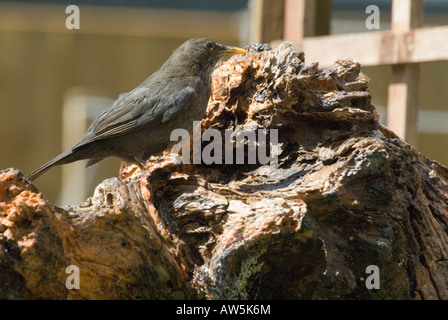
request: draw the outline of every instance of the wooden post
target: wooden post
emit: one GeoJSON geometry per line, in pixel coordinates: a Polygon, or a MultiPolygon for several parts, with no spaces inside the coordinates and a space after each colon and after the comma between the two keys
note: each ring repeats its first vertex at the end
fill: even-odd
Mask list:
{"type": "MultiPolygon", "coordinates": [[[[419,79],[419,64],[399,64],[392,66],[391,82],[389,86],[388,97],[388,113],[387,123],[389,128],[408,143],[416,147],[418,134],[417,126],[418,118],[418,101],[419,79]]],[[[421,27],[423,18],[423,0],[393,0],[392,5],[392,32],[399,34],[407,32],[412,29],[421,27]]],[[[411,39],[403,37],[402,41],[397,42],[398,47],[397,50],[404,55],[408,55],[412,54],[414,44],[411,39]]]]}
{"type": "Polygon", "coordinates": [[[300,42],[303,38],[318,35],[324,35],[329,34],[330,28],[330,21],[332,0],[249,0],[250,22],[249,43],[264,43],[273,41],[283,39],[293,42],[300,42]]]}
{"type": "Polygon", "coordinates": [[[268,43],[272,41],[282,39],[283,37],[284,13],[284,0],[250,0],[249,3],[250,24],[249,37],[249,43],[268,43]]]}
{"type": "Polygon", "coordinates": [[[310,37],[315,35],[316,25],[316,0],[285,0],[285,12],[284,35],[284,39],[295,42],[300,42],[306,37],[310,37]]]}
{"type": "Polygon", "coordinates": [[[330,26],[332,6],[332,0],[321,0],[317,1],[309,0],[284,0],[284,40],[290,41],[296,44],[296,49],[299,50],[304,51],[304,43],[307,37],[309,39],[315,36],[328,35],[330,32],[330,26]]]}

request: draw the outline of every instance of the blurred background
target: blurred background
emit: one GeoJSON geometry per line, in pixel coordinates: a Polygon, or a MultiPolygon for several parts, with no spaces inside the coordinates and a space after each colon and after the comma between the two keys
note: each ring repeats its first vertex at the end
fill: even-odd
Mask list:
{"type": "MultiPolygon", "coordinates": [[[[212,0],[82,1],[0,1],[0,170],[11,167],[18,168],[26,175],[75,143],[84,133],[93,119],[104,109],[110,106],[121,93],[130,91],[161,66],[175,48],[188,39],[195,37],[211,37],[224,44],[242,46],[258,41],[255,12],[258,0],[212,0]],[[65,13],[66,7],[73,4],[78,5],[80,12],[80,30],[68,30],[65,23],[69,14],[65,13]]],[[[448,166],[448,80],[448,62],[421,63],[420,76],[418,138],[417,149],[428,157],[448,166]]],[[[111,158],[85,170],[85,161],[54,168],[34,182],[48,200],[59,205],[75,205],[92,195],[95,186],[105,179],[118,175],[120,163],[118,159],[111,158]]],[[[331,6],[331,16],[325,18],[323,34],[333,34],[386,31],[390,28],[390,1],[331,0],[319,0],[317,5],[331,6]],[[381,30],[366,30],[366,5],[377,4],[381,10],[381,30]]],[[[380,113],[382,122],[386,124],[386,111],[390,66],[364,67],[363,71],[371,78],[370,89],[374,104],[380,113]]],[[[448,0],[426,0],[425,4],[424,27],[448,24],[448,0]]]]}

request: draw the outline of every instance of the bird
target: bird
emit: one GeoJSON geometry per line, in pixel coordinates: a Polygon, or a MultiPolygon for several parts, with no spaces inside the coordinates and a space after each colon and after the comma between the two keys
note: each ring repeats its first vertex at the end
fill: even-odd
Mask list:
{"type": "Polygon", "coordinates": [[[104,110],[92,123],[80,140],[68,149],[26,176],[28,180],[32,181],[53,167],[78,161],[88,159],[86,167],[93,165],[107,157],[114,156],[143,168],[150,157],[161,153],[174,143],[170,141],[171,132],[175,129],[182,128],[191,132],[193,128],[193,121],[200,121],[205,112],[211,92],[211,78],[213,70],[219,61],[225,60],[234,55],[247,53],[244,49],[222,45],[213,39],[205,38],[195,38],[187,41],[177,48],[160,68],[130,92],[121,94],[111,107],[104,110]]]}

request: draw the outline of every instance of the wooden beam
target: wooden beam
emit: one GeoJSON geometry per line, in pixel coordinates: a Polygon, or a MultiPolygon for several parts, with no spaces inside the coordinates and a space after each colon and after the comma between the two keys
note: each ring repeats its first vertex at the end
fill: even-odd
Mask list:
{"type": "MultiPolygon", "coordinates": [[[[400,64],[392,66],[391,82],[388,89],[388,95],[387,126],[400,137],[415,147],[417,146],[418,131],[417,127],[418,119],[418,103],[419,77],[420,73],[418,64],[400,64]]],[[[421,27],[423,22],[423,0],[393,0],[392,5],[392,32],[401,33],[408,32],[413,29],[421,27]]],[[[418,45],[411,39],[403,42],[401,50],[397,53],[406,56],[418,45]]]]}
{"type": "MultiPolygon", "coordinates": [[[[336,35],[307,38],[300,42],[294,42],[295,49],[305,51],[305,57],[307,61],[319,62],[320,68],[326,68],[332,66],[337,59],[352,58],[358,60],[362,66],[367,66],[390,65],[408,63],[416,63],[438,61],[448,61],[448,26],[423,28],[401,33],[395,34],[391,32],[370,32],[350,34],[336,35]]],[[[273,48],[285,40],[279,40],[272,43],[273,48]]]]}

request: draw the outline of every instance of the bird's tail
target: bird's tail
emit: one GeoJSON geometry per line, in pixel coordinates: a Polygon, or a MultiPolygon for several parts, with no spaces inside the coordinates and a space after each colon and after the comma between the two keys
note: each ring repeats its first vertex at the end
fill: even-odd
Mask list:
{"type": "Polygon", "coordinates": [[[29,180],[32,181],[34,180],[47,171],[53,167],[59,165],[68,163],[73,162],[80,159],[75,158],[74,154],[72,149],[68,149],[68,150],[62,153],[53,159],[43,165],[25,177],[29,180]]]}

